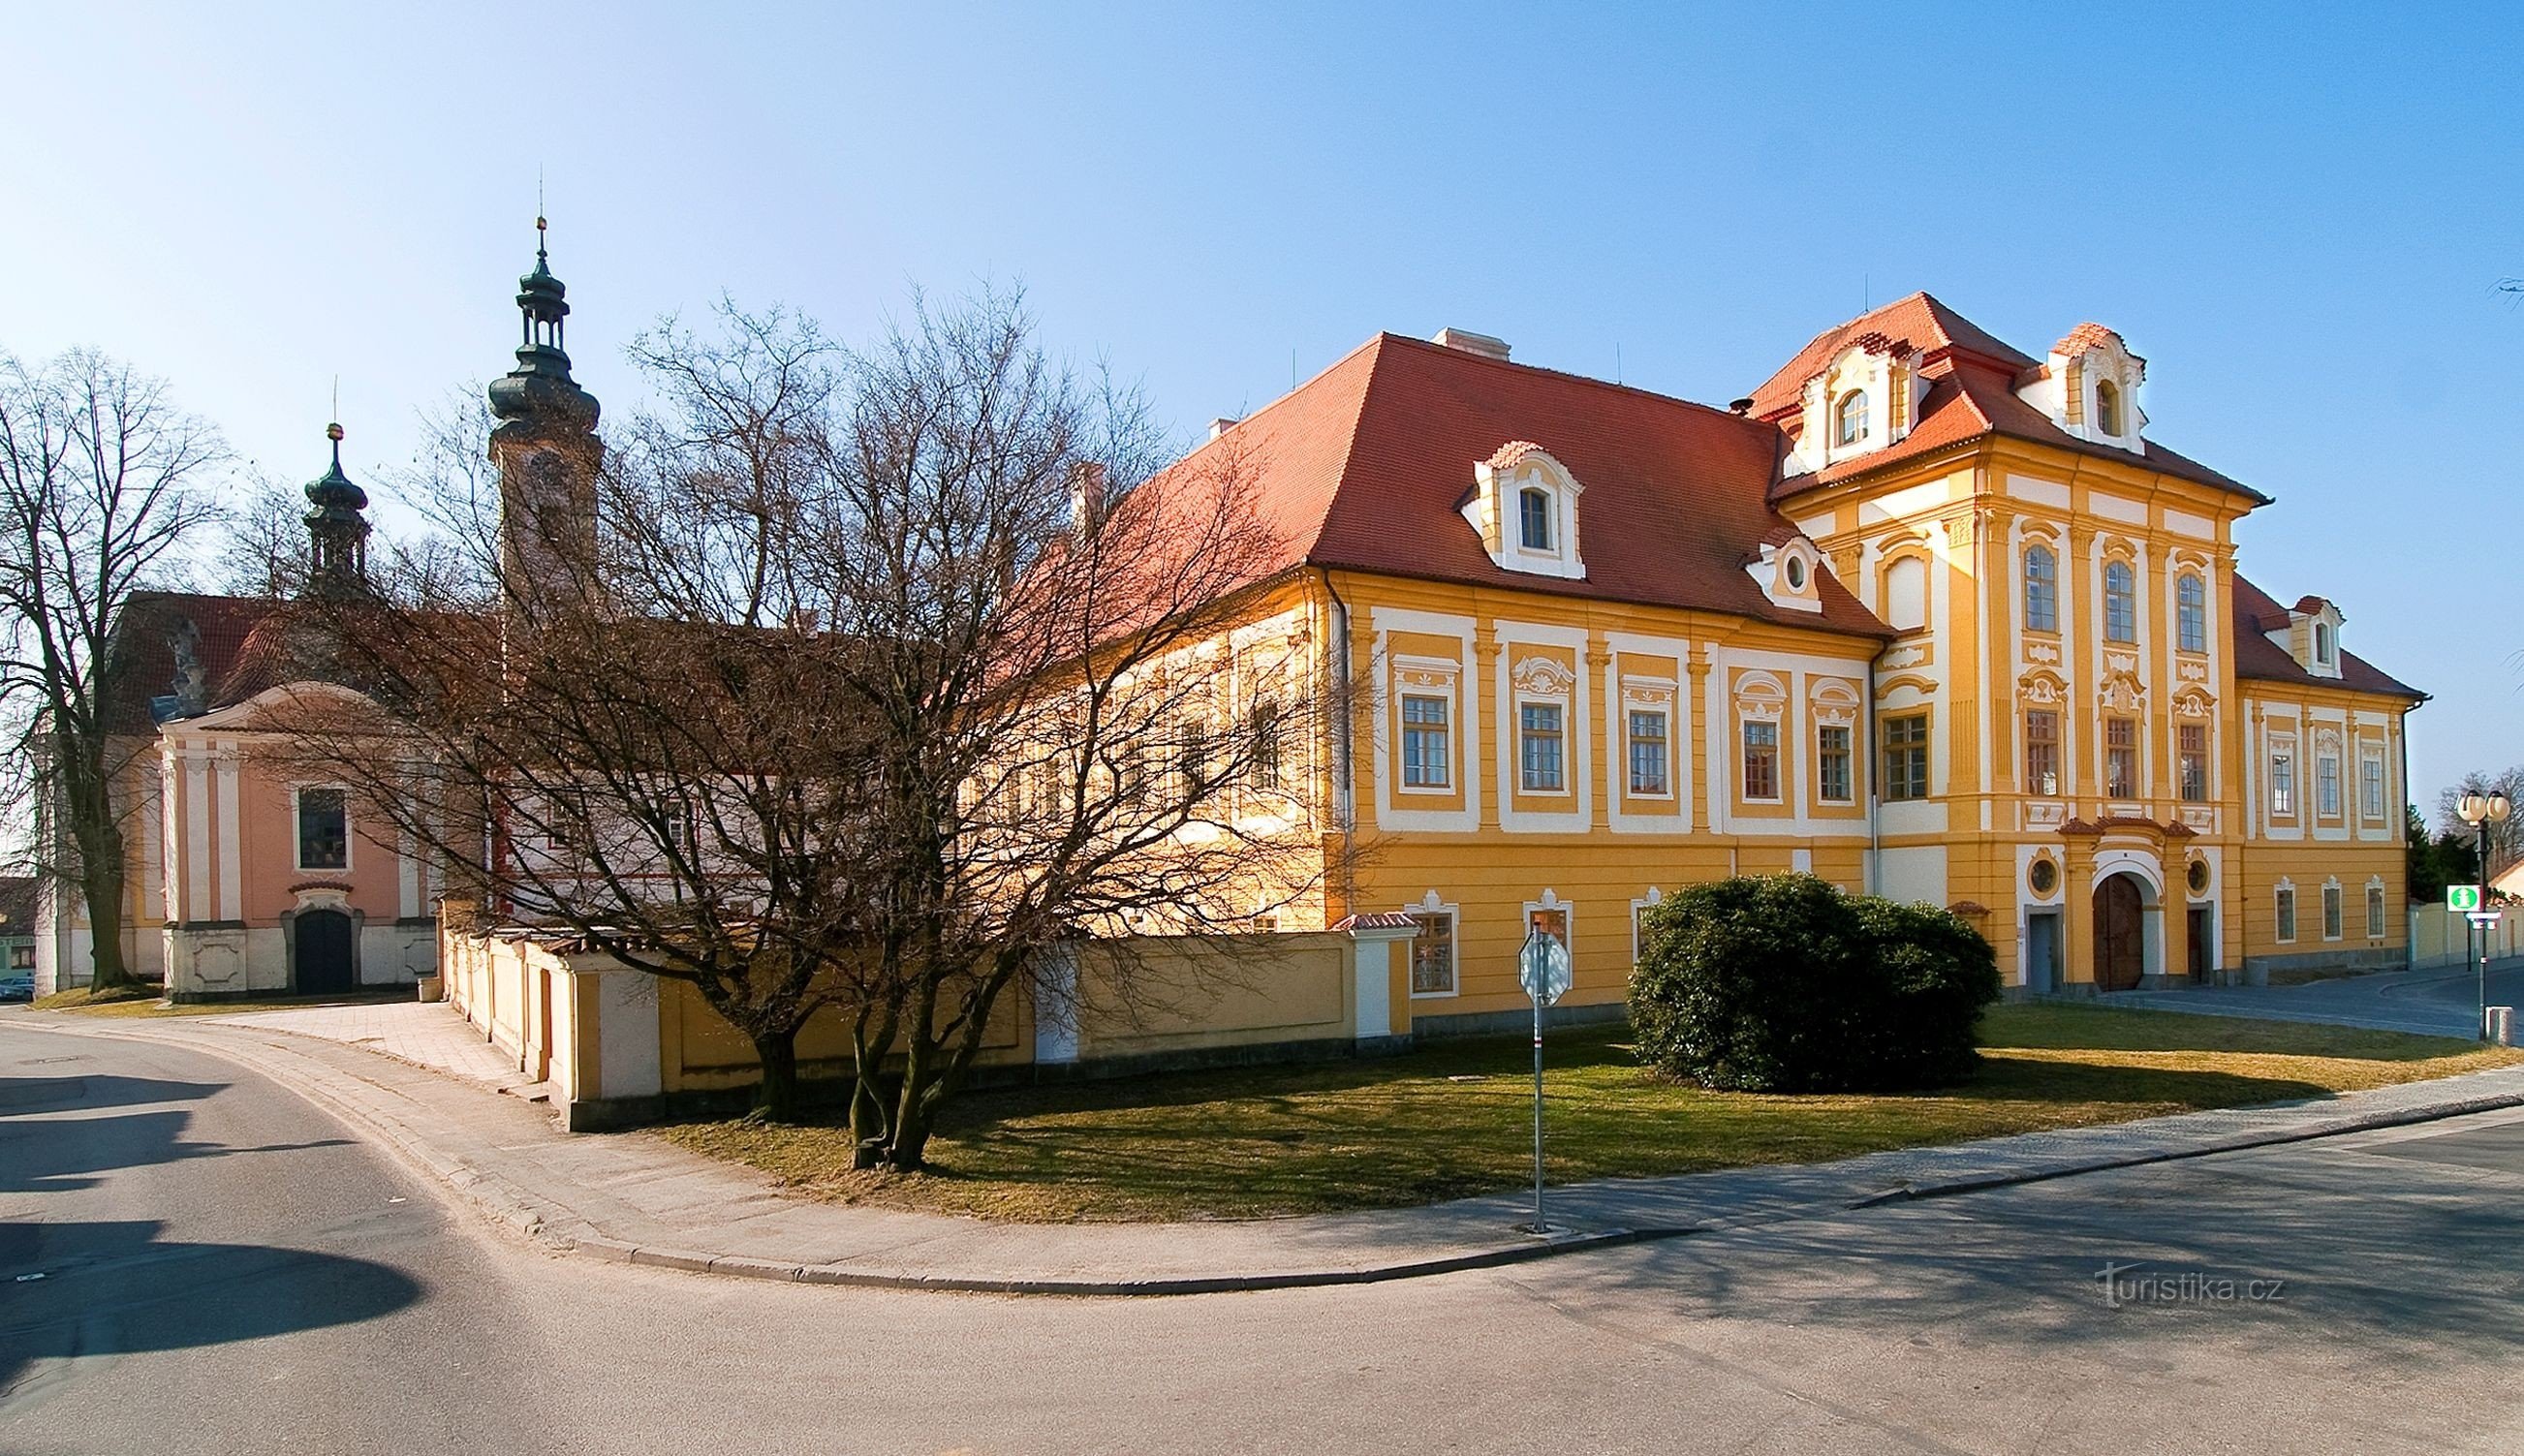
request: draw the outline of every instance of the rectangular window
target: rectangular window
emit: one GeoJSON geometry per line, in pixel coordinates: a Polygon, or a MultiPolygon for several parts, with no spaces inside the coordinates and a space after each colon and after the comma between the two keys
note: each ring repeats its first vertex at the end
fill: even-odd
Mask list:
{"type": "Polygon", "coordinates": [[[1749,722],[1743,725],[1743,797],[1748,801],[1776,801],[1779,798],[1777,724],[1765,722],[1749,722]]]}
{"type": "Polygon", "coordinates": [[[2194,723],[2179,725],[2177,733],[2178,743],[2179,794],[2182,801],[2199,803],[2208,801],[2208,769],[2207,725],[2194,723]]]}
{"type": "Polygon", "coordinates": [[[2057,797],[2061,794],[2060,773],[2060,720],[2057,711],[2043,709],[2026,710],[2024,718],[2024,792],[2044,797],[2057,797]]]}
{"type": "Polygon", "coordinates": [[[1916,801],[1929,796],[1928,717],[1924,714],[1908,714],[1886,718],[1883,723],[1883,797],[1888,801],[1916,801]]]}
{"type": "Polygon", "coordinates": [[[1660,710],[1634,710],[1627,713],[1629,792],[1635,795],[1662,796],[1670,792],[1668,713],[1660,710]]]}
{"type": "Polygon", "coordinates": [[[1456,994],[1455,914],[1447,911],[1411,913],[1418,928],[1411,945],[1411,995],[1445,995],[1456,994]]]}
{"type": "Polygon", "coordinates": [[[1451,784],[1451,765],[1449,732],[1449,700],[1439,697],[1409,695],[1402,698],[1403,737],[1403,780],[1405,787],[1442,789],[1451,784]]]}
{"type": "Polygon", "coordinates": [[[2279,751],[2271,755],[2270,768],[2270,814],[2275,817],[2294,817],[2294,773],[2292,752],[2279,751]]]}
{"type": "Polygon", "coordinates": [[[2318,813],[2325,818],[2338,817],[2342,811],[2342,774],[2341,761],[2337,755],[2325,753],[2317,757],[2317,792],[2318,813]]]}
{"type": "Polygon", "coordinates": [[[347,868],[348,857],[346,793],[337,788],[304,788],[298,794],[298,868],[304,870],[338,870],[347,868]]]}
{"type": "Polygon", "coordinates": [[[1283,760],[1280,713],[1276,704],[1265,700],[1255,704],[1250,721],[1250,758],[1248,764],[1248,784],[1255,789],[1276,790],[1283,784],[1283,760]]]}
{"type": "Polygon", "coordinates": [[[2367,886],[2366,895],[2366,923],[2365,933],[2368,939],[2381,939],[2385,936],[2386,898],[2385,887],[2379,884],[2367,886]]]}
{"type": "Polygon", "coordinates": [[[1854,798],[1852,778],[1852,730],[1845,726],[1825,725],[1818,729],[1819,795],[1823,802],[1850,803],[1854,798]]]}
{"type": "Polygon", "coordinates": [[[2370,755],[2361,759],[2361,809],[2363,817],[2370,820],[2382,820],[2385,816],[2385,780],[2383,759],[2370,755]]]}
{"type": "Polygon", "coordinates": [[[1569,911],[1564,907],[1531,909],[1528,911],[1528,935],[1539,931],[1559,941],[1564,947],[1574,950],[1570,940],[1569,911]]]}
{"type": "Polygon", "coordinates": [[[2337,883],[2324,886],[2322,894],[2323,932],[2325,940],[2341,940],[2344,935],[2343,891],[2337,883]]]}
{"type": "Polygon", "coordinates": [[[2296,939],[2296,907],[2295,891],[2289,887],[2279,887],[2275,893],[2275,939],[2281,943],[2293,943],[2296,939]]]}
{"type": "Polygon", "coordinates": [[[10,969],[15,970],[31,970],[35,964],[35,948],[29,946],[17,946],[11,947],[10,958],[10,969]]]}
{"type": "Polygon", "coordinates": [[[1522,786],[1528,792],[1564,792],[1562,707],[1555,704],[1526,704],[1520,708],[1522,786]]]}
{"type": "Polygon", "coordinates": [[[2138,794],[2137,720],[2121,717],[2105,719],[2105,777],[2107,798],[2120,800],[2133,798],[2138,794]]]}

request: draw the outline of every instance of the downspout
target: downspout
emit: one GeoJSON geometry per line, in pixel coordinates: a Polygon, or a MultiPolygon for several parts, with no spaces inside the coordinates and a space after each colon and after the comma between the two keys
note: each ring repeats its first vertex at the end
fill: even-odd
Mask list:
{"type": "Polygon", "coordinates": [[[2422,705],[2431,699],[2423,695],[2394,719],[2394,732],[2399,762],[2399,782],[2403,788],[2403,813],[2393,817],[2396,833],[2403,845],[2403,876],[2404,883],[2404,912],[2403,918],[2405,939],[2404,951],[2404,969],[2415,969],[2417,965],[2415,928],[2416,914],[2408,899],[2407,870],[2409,849],[2407,827],[2410,806],[2407,762],[2406,716],[2408,711],[2422,705]]]}
{"type": "Polygon", "coordinates": [[[1864,893],[1872,896],[1880,893],[1880,790],[1875,771],[1878,767],[1876,748],[1877,674],[1878,662],[1885,648],[1879,645],[1878,652],[1868,659],[1866,700],[1863,707],[1861,743],[1853,745],[1853,773],[1862,767],[1868,770],[1865,779],[1870,789],[1867,799],[1868,810],[1869,848],[1862,887],[1864,893]]]}
{"type": "Polygon", "coordinates": [[[1352,856],[1355,845],[1352,687],[1349,655],[1349,610],[1333,580],[1329,567],[1318,567],[1331,607],[1331,646],[1326,658],[1332,677],[1331,695],[1335,711],[1330,734],[1333,776],[1331,812],[1341,838],[1340,886],[1344,909],[1354,907],[1356,887],[1352,856]]]}

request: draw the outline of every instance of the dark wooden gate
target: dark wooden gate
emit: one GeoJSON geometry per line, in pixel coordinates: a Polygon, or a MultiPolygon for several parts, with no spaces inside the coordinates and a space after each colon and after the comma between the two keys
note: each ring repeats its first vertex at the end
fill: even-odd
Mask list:
{"type": "Polygon", "coordinates": [[[313,910],[299,914],[294,921],[293,988],[304,995],[348,992],[354,987],[354,923],[349,915],[333,910],[313,910]]]}
{"type": "Polygon", "coordinates": [[[2144,908],[2137,883],[2125,873],[2108,877],[2095,893],[2095,971],[2098,990],[2108,992],[2129,990],[2139,986],[2144,970],[2143,935],[2144,908]]]}

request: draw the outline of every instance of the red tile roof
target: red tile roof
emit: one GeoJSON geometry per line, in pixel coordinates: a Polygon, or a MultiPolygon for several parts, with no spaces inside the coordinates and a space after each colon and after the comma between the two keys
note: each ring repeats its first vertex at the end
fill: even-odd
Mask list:
{"type": "Polygon", "coordinates": [[[1278,570],[1304,564],[1647,605],[1693,608],[1871,636],[1891,634],[1834,580],[1823,577],[1821,614],[1772,605],[1741,564],[1767,535],[1789,524],[1766,503],[1779,439],[1772,425],[1666,396],[1383,333],[1296,390],[1194,452],[1177,469],[1240,468],[1252,477],[1259,508],[1283,539],[1278,570]],[[1509,571],[1495,564],[1459,511],[1477,465],[1519,444],[1539,447],[1564,464],[1584,489],[1578,538],[1586,578],[1572,580],[1509,571]]]}
{"type": "MultiPolygon", "coordinates": [[[[1927,293],[1916,293],[1820,334],[1754,393],[1753,415],[1770,417],[1798,406],[1804,384],[1848,347],[1880,335],[1893,350],[1949,351],[1955,367],[1935,379],[1920,405],[1918,417],[1905,438],[1879,451],[1843,461],[1817,472],[1779,478],[1772,494],[1776,502],[1993,434],[2030,440],[2060,449],[2127,461],[2132,452],[2080,440],[2058,426],[2045,413],[2017,396],[2016,387],[2040,375],[2043,365],[1960,315],[1927,293]]],[[[2259,505],[2271,498],[2164,447],[2148,440],[2135,459],[2151,469],[2243,495],[2259,505]]],[[[2102,326],[2083,323],[2063,344],[2080,338],[2102,326]]]]}
{"type": "Polygon", "coordinates": [[[1916,292],[1818,334],[1752,394],[1752,413],[1763,416],[1799,402],[1805,384],[1850,347],[1870,344],[1880,352],[1956,350],[1981,357],[2014,372],[2033,367],[2038,363],[1995,337],[1924,292],[1916,292]]]}
{"type": "Polygon", "coordinates": [[[150,700],[176,692],[174,637],[188,619],[199,632],[197,655],[210,706],[240,700],[221,691],[234,685],[253,630],[287,605],[278,599],[145,591],[132,594],[117,631],[107,671],[103,674],[104,719],[111,733],[147,733],[154,729],[150,700]]]}
{"type": "Polygon", "coordinates": [[[2417,704],[2429,696],[2399,681],[2353,654],[2341,650],[2341,676],[2337,679],[2317,677],[2286,651],[2263,635],[2288,624],[2289,610],[2238,573],[2233,578],[2232,603],[2236,670],[2239,678],[2315,686],[2403,698],[2417,704]]]}

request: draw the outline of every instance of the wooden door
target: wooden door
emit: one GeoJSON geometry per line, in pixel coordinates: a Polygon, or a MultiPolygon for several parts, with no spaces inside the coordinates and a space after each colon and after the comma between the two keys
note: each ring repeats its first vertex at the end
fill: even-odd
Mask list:
{"type": "Polygon", "coordinates": [[[2137,884],[2126,874],[2116,874],[2105,880],[2095,893],[2095,972],[2098,991],[2110,992],[2135,989],[2143,976],[2144,963],[2142,940],[2145,909],[2137,884]]]}
{"type": "Polygon", "coordinates": [[[324,994],[349,992],[354,986],[353,922],[347,914],[331,910],[312,910],[295,917],[293,985],[301,994],[324,994]]]}
{"type": "Polygon", "coordinates": [[[2212,929],[2210,908],[2207,906],[2192,906],[2188,911],[2189,971],[2194,981],[2206,985],[2212,979],[2212,971],[2210,938],[2212,929]]]}

